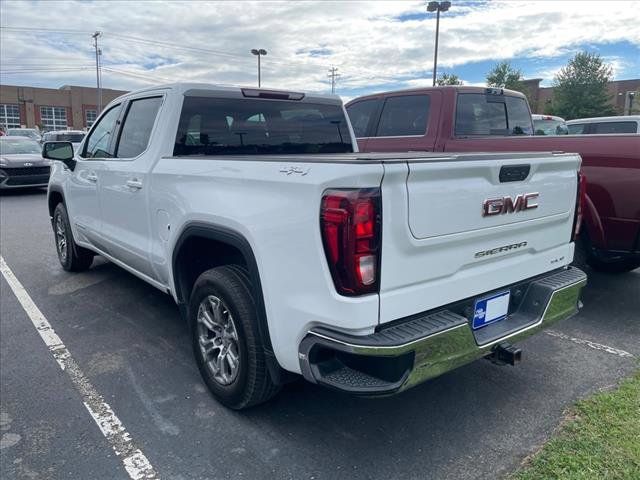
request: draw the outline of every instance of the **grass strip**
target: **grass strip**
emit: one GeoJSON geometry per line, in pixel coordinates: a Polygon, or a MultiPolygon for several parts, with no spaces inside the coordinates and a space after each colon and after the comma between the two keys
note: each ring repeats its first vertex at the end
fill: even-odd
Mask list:
{"type": "Polygon", "coordinates": [[[640,369],[631,378],[624,380],[617,389],[599,393],[577,403],[571,410],[566,420],[557,433],[539,452],[526,462],[521,470],[512,475],[512,480],[550,480],[554,479],[571,480],[606,480],[611,479],[640,480],[640,369]]]}

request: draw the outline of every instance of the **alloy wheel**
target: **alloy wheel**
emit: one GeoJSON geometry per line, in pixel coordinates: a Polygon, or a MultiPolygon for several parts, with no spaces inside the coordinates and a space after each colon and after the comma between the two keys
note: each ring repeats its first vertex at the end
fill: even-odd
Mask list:
{"type": "Polygon", "coordinates": [[[198,342],[205,364],[216,381],[222,385],[227,386],[234,382],[238,375],[240,362],[240,358],[238,346],[238,334],[230,311],[221,299],[213,295],[208,295],[199,305],[197,316],[198,342]]]}
{"type": "Polygon", "coordinates": [[[68,249],[67,240],[65,226],[61,215],[56,216],[55,228],[56,244],[60,257],[63,262],[67,260],[67,247],[68,249]]]}

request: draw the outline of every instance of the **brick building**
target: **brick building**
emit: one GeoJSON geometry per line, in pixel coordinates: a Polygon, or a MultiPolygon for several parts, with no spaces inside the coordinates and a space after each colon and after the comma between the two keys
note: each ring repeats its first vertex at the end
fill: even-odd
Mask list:
{"type": "MultiPolygon", "coordinates": [[[[611,102],[615,108],[618,115],[624,115],[640,113],[640,79],[633,79],[629,80],[622,80],[609,82],[608,86],[611,102]],[[630,93],[636,92],[633,101],[630,93]],[[629,111],[631,102],[632,102],[632,112],[629,111]]],[[[554,87],[540,87],[540,83],[543,79],[530,79],[523,82],[529,90],[529,98],[531,105],[532,112],[541,114],[545,112],[545,107],[551,103],[553,95],[554,87]]]]}
{"type": "MultiPolygon", "coordinates": [[[[33,128],[37,126],[43,131],[73,129],[82,130],[90,127],[95,120],[98,113],[97,108],[98,96],[96,88],[65,85],[57,89],[7,85],[0,85],[0,126],[7,128],[15,128],[22,127],[33,128]]],[[[107,105],[111,100],[127,92],[118,90],[102,89],[102,106],[107,105]]]]}

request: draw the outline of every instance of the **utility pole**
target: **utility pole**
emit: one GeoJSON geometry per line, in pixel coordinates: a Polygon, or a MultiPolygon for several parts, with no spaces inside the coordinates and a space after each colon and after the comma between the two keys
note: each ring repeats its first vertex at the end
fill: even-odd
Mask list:
{"type": "Polygon", "coordinates": [[[98,48],[98,39],[103,33],[97,30],[92,36],[94,40],[95,55],[96,61],[96,71],[97,93],[97,115],[99,115],[102,109],[102,95],[101,80],[100,61],[101,49],[98,48]]]}
{"type": "Polygon", "coordinates": [[[335,95],[335,88],[337,80],[340,75],[341,74],[337,74],[338,68],[332,66],[329,70],[330,74],[326,76],[330,78],[331,78],[331,93],[335,95]]]}

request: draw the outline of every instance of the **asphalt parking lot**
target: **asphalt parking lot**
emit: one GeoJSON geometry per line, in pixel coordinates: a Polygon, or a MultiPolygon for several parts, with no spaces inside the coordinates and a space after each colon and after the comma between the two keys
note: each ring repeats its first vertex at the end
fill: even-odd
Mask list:
{"type": "MultiPolygon", "coordinates": [[[[479,479],[500,477],[510,472],[544,443],[563,418],[563,411],[577,399],[613,385],[637,367],[640,356],[640,269],[625,275],[604,275],[590,271],[581,314],[521,343],[524,361],[517,367],[498,367],[486,361],[475,362],[395,397],[372,400],[345,396],[300,381],[287,386],[271,403],[238,414],[217,404],[205,389],[192,357],[187,331],[171,298],[111,264],[97,259],[89,272],[69,275],[59,267],[49,223],[44,190],[3,194],[0,198],[0,252],[7,265],[66,346],[86,380],[111,408],[159,478],[180,479],[203,478],[382,479],[479,479]]],[[[0,275],[0,477],[8,479],[134,479],[99,428],[69,372],[61,370],[4,277],[0,275]]]]}

